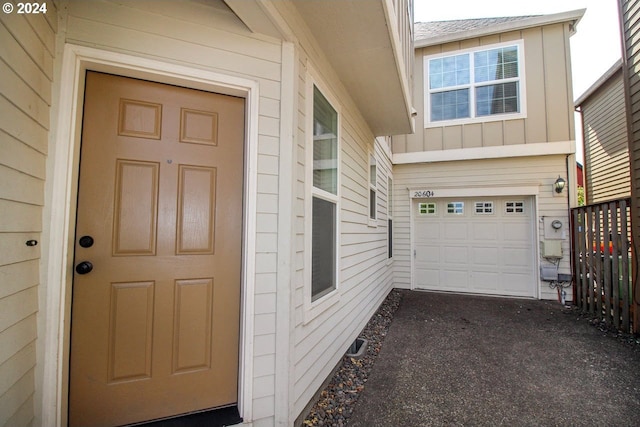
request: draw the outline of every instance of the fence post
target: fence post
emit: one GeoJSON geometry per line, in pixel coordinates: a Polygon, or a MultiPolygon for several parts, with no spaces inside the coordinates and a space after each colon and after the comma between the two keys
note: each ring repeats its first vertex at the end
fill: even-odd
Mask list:
{"type": "Polygon", "coordinates": [[[610,214],[610,225],[611,247],[610,251],[611,263],[612,299],[613,311],[613,322],[616,329],[620,329],[620,289],[619,248],[618,217],[618,203],[614,201],[609,204],[610,214]]]}

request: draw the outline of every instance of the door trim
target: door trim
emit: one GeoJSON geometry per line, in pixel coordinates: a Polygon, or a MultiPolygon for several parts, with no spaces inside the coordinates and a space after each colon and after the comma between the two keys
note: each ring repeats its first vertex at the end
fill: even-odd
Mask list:
{"type": "Polygon", "coordinates": [[[49,240],[43,272],[47,284],[44,311],[44,347],[39,361],[42,365],[42,425],[63,426],[67,424],[69,370],[70,316],[74,239],[85,72],[91,70],[245,98],[245,171],[241,301],[240,352],[238,386],[238,409],[245,422],[252,419],[253,324],[254,310],[256,211],[259,85],[257,81],[120,53],[66,44],[62,59],[59,96],[54,107],[57,117],[51,134],[55,136],[55,148],[50,165],[51,178],[47,184],[46,193],[51,195],[48,201],[50,205],[49,240]]]}

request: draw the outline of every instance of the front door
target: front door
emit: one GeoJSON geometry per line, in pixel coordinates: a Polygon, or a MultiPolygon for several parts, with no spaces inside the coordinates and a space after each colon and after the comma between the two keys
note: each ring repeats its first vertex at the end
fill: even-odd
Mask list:
{"type": "Polygon", "coordinates": [[[72,310],[70,369],[69,422],[70,426],[113,426],[173,416],[190,412],[237,403],[243,199],[244,99],[234,97],[88,71],[86,83],[79,183],[72,310]]]}

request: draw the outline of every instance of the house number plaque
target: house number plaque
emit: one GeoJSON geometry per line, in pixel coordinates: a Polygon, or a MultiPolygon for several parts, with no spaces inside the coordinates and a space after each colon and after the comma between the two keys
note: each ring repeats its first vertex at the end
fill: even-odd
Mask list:
{"type": "Polygon", "coordinates": [[[417,190],[413,192],[413,198],[430,198],[435,196],[435,192],[431,190],[417,190]]]}

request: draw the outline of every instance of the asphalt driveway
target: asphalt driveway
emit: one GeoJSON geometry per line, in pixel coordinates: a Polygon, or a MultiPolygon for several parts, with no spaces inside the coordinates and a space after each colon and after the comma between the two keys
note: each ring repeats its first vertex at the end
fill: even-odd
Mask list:
{"type": "Polygon", "coordinates": [[[359,398],[348,424],[353,427],[393,426],[640,426],[640,345],[626,342],[609,333],[602,332],[572,311],[555,302],[496,298],[408,291],[403,291],[404,295],[363,392],[359,398]]]}

